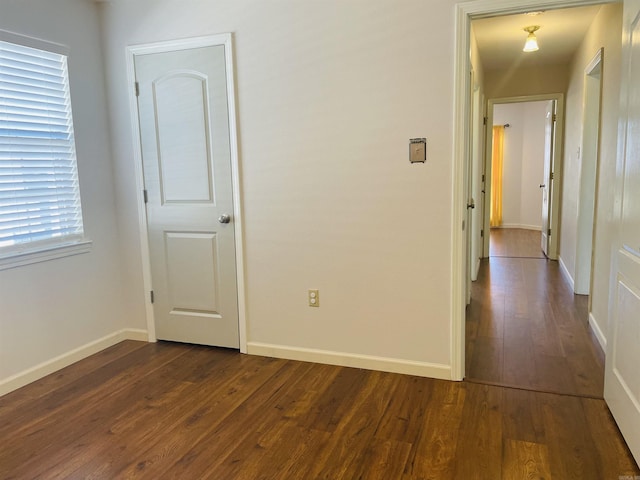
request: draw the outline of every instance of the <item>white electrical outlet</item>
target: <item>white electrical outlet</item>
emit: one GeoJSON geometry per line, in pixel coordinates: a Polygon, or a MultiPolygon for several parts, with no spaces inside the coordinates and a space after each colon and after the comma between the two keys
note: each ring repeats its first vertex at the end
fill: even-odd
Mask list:
{"type": "Polygon", "coordinates": [[[308,305],[311,307],[319,307],[319,290],[315,289],[311,289],[309,290],[308,291],[308,305]]]}

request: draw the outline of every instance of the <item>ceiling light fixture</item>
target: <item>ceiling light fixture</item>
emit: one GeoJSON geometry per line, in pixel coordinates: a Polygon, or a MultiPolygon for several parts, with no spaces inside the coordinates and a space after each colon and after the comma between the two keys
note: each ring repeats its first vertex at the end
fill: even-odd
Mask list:
{"type": "Polygon", "coordinates": [[[524,28],[524,31],[529,33],[528,34],[523,50],[525,52],[533,52],[539,49],[536,36],[534,32],[540,29],[540,26],[529,26],[524,28]]]}

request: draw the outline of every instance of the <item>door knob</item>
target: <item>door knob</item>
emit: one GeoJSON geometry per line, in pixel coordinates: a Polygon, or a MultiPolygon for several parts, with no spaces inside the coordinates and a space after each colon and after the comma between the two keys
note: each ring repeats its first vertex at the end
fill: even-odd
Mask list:
{"type": "Polygon", "coordinates": [[[218,219],[219,223],[226,224],[230,223],[231,218],[230,215],[226,214],[222,214],[218,219]]]}
{"type": "Polygon", "coordinates": [[[539,186],[540,188],[544,188],[547,186],[544,184],[540,184],[539,186]]]}

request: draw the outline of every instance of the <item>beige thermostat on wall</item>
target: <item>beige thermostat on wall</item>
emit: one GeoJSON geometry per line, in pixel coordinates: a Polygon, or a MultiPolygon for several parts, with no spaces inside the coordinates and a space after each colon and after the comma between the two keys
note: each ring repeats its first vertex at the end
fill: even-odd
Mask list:
{"type": "Polygon", "coordinates": [[[410,150],[410,163],[426,163],[426,138],[415,138],[410,140],[409,148],[410,150]]]}

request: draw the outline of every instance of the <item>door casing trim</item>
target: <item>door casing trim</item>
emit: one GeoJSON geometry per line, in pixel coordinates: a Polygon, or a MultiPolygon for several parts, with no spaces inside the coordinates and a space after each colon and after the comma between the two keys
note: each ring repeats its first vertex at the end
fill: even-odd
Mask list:
{"type": "Polygon", "coordinates": [[[142,163],[142,151],[136,93],[134,88],[135,80],[134,60],[136,55],[168,52],[212,46],[224,46],[228,105],[233,202],[237,288],[238,304],[238,322],[240,351],[247,354],[247,316],[245,288],[244,246],[241,186],[238,147],[233,45],[232,33],[212,35],[129,46],[126,49],[126,62],[129,91],[129,107],[131,118],[134,165],[135,169],[136,197],[143,277],[146,320],[149,341],[153,342],[157,341],[153,309],[148,292],[152,291],[151,267],[146,210],[144,200],[144,179],[142,163]]]}

